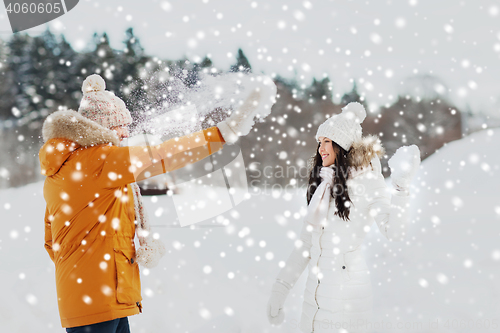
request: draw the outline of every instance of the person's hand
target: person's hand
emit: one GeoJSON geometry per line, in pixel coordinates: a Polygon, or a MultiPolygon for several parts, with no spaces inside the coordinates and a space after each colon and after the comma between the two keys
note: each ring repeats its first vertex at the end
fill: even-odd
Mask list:
{"type": "Polygon", "coordinates": [[[409,188],[414,176],[420,165],[420,152],[419,148],[415,144],[410,146],[403,146],[397,149],[394,155],[389,159],[388,164],[391,170],[391,178],[393,186],[398,189],[407,191],[409,188]]]}
{"type": "Polygon", "coordinates": [[[267,307],[267,314],[269,322],[274,325],[280,325],[283,321],[285,316],[284,315],[283,307],[286,299],[288,295],[290,289],[279,281],[276,281],[273,286],[271,296],[268,302],[267,307]]]}
{"type": "Polygon", "coordinates": [[[271,108],[275,101],[276,91],[276,86],[272,80],[268,78],[265,78],[260,86],[254,88],[247,97],[241,106],[230,114],[226,119],[218,123],[217,126],[227,144],[236,142],[239,136],[244,136],[248,134],[252,128],[255,122],[254,117],[259,116],[262,118],[266,117],[271,112],[271,108]]]}

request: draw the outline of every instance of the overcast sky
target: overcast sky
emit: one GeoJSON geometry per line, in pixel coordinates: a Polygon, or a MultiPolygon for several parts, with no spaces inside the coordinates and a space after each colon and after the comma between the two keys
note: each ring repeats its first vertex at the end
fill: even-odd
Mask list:
{"type": "MultiPolygon", "coordinates": [[[[103,1],[81,0],[72,11],[49,24],[52,31],[63,33],[76,50],[87,50],[93,33],[107,32],[113,47],[122,49],[125,29],[132,27],[148,53],[163,58],[174,59],[186,56],[195,61],[208,53],[218,68],[227,69],[234,61],[237,50],[240,46],[247,56],[255,72],[275,73],[290,79],[295,76],[308,85],[314,77],[320,78],[326,73],[333,82],[334,94],[342,94],[351,88],[353,78],[359,83],[359,90],[365,93],[371,108],[393,101],[397,94],[406,92],[412,74],[435,74],[448,89],[449,98],[462,108],[469,104],[475,113],[480,111],[500,117],[500,0],[370,0],[366,1],[330,0],[315,1],[247,0],[179,0],[103,1]]],[[[0,28],[3,38],[9,38],[10,25],[4,8],[0,15],[0,28]]],[[[44,25],[27,30],[31,34],[35,35],[45,30],[44,25]]]]}

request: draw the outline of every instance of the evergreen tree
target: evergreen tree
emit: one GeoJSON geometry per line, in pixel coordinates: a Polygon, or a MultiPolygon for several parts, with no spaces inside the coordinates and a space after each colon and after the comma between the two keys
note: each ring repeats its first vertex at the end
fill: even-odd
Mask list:
{"type": "Polygon", "coordinates": [[[78,64],[79,55],[65,39],[63,34],[59,43],[58,42],[59,56],[56,62],[56,73],[55,77],[57,83],[56,87],[57,91],[57,95],[56,99],[63,105],[73,109],[78,107],[82,95],[81,90],[81,86],[83,79],[78,64]]]}
{"type": "Polygon", "coordinates": [[[192,87],[196,85],[200,80],[200,76],[199,73],[201,69],[201,68],[198,63],[197,65],[196,62],[188,71],[187,78],[186,76],[185,82],[187,86],[192,87]]]}
{"type": "Polygon", "coordinates": [[[201,62],[200,62],[199,66],[202,68],[208,68],[213,66],[213,64],[211,60],[211,59],[206,56],[205,56],[201,62]]]}
{"type": "Polygon", "coordinates": [[[0,120],[4,120],[12,117],[13,115],[11,109],[14,104],[14,99],[15,95],[12,95],[13,83],[13,79],[12,77],[14,73],[11,70],[8,63],[9,57],[9,49],[7,43],[0,39],[0,94],[3,98],[0,98],[0,120]]]}
{"type": "Polygon", "coordinates": [[[331,100],[332,98],[332,90],[331,83],[328,77],[323,79],[324,80],[318,81],[314,78],[313,77],[313,81],[311,85],[307,90],[306,95],[316,100],[331,100]]]}
{"type": "Polygon", "coordinates": [[[105,33],[100,37],[95,33],[93,39],[96,46],[93,51],[83,54],[79,61],[78,67],[83,78],[91,74],[96,73],[102,76],[106,81],[106,90],[112,91],[118,95],[120,84],[114,80],[115,71],[119,62],[119,58],[116,53],[111,47],[109,43],[109,39],[106,33],[105,33]]]}
{"type": "Polygon", "coordinates": [[[286,87],[286,90],[290,91],[299,89],[299,85],[296,79],[286,79],[279,75],[278,74],[274,80],[276,84],[280,84],[284,87],[286,87]]]}
{"type": "Polygon", "coordinates": [[[29,82],[31,66],[29,50],[32,43],[32,37],[26,34],[16,33],[8,43],[9,54],[7,60],[8,71],[7,80],[9,86],[8,95],[13,97],[12,103],[8,108],[8,112],[12,112],[13,108],[18,111],[14,112],[15,117],[19,117],[28,113],[30,105],[30,98],[25,92],[30,84],[29,82]]]}
{"type": "Polygon", "coordinates": [[[133,28],[128,28],[125,33],[126,36],[123,42],[125,45],[125,49],[120,55],[120,59],[119,63],[120,67],[115,73],[115,78],[118,83],[121,83],[120,90],[122,94],[127,86],[127,83],[130,82],[137,77],[139,67],[144,66],[148,59],[144,54],[144,50],[140,42],[139,38],[134,35],[133,28]]]}
{"type": "Polygon", "coordinates": [[[75,91],[79,92],[81,83],[77,78],[76,66],[77,54],[62,35],[59,39],[47,29],[41,36],[34,38],[34,42],[31,50],[31,60],[33,64],[32,75],[32,80],[39,101],[36,106],[36,109],[41,112],[38,118],[44,117],[50,111],[56,110],[58,106],[62,105],[70,108],[74,108],[78,105],[75,101],[75,91]]]}
{"type": "Polygon", "coordinates": [[[351,102],[360,102],[361,104],[360,96],[357,90],[357,86],[356,81],[354,81],[352,90],[348,93],[346,93],[342,96],[341,101],[342,106],[351,102]]]}

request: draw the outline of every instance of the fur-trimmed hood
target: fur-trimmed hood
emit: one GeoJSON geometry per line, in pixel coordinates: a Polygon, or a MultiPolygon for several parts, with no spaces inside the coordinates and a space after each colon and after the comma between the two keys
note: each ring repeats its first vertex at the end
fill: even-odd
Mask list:
{"type": "Polygon", "coordinates": [[[42,132],[44,142],[44,146],[40,149],[39,156],[41,167],[41,172],[46,176],[51,176],[57,173],[66,160],[70,157],[75,150],[84,147],[90,147],[105,144],[120,145],[119,139],[114,132],[84,117],[77,112],[70,110],[64,110],[55,112],[48,116],[43,125],[42,132]]]}
{"type": "Polygon", "coordinates": [[[72,110],[65,110],[61,111],[57,111],[48,116],[43,125],[42,132],[44,142],[57,138],[70,140],[84,147],[111,143],[116,146],[120,146],[120,141],[116,134],[109,129],[104,127],[93,121],[84,117],[77,112],[72,110]]]}
{"type": "MultiPolygon", "coordinates": [[[[374,158],[380,159],[385,154],[385,150],[380,141],[378,137],[374,135],[368,135],[353,142],[352,146],[348,153],[347,157],[349,165],[351,169],[351,173],[350,177],[352,178],[357,175],[366,171],[370,164],[374,158]]],[[[378,160],[378,167],[380,167],[380,163],[378,160]]]]}

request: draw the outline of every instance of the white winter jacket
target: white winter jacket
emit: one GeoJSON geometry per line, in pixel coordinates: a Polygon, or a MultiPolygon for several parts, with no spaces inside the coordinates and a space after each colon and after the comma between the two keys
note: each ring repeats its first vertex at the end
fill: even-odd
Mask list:
{"type": "MultiPolygon", "coordinates": [[[[300,328],[304,332],[340,332],[340,328],[347,329],[349,333],[369,331],[372,308],[372,293],[369,272],[360,246],[374,221],[383,235],[389,240],[402,240],[406,232],[406,227],[409,221],[407,205],[409,200],[408,192],[395,191],[392,195],[386,186],[381,170],[379,157],[372,150],[371,155],[355,156],[354,160],[362,163],[356,166],[365,168],[349,175],[347,185],[352,204],[348,222],[335,215],[334,197],[330,198],[330,206],[326,222],[322,225],[316,221],[304,222],[300,238],[303,245],[295,248],[277,277],[278,281],[292,288],[306,266],[310,267],[304,295],[300,328]],[[374,156],[371,160],[365,158],[374,156]]],[[[366,154],[373,146],[360,149],[353,154],[366,154]]]]}

